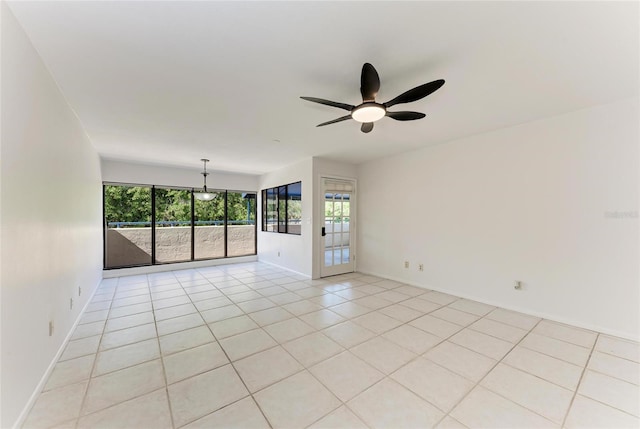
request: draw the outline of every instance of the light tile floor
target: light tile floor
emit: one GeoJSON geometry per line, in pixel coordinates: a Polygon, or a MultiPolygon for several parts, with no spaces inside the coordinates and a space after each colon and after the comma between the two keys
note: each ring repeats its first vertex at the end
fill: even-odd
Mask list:
{"type": "Polygon", "coordinates": [[[640,426],[639,385],[640,349],[637,343],[372,276],[355,273],[314,281],[265,264],[247,263],[103,280],[27,419],[24,428],[306,428],[474,428],[554,428],[636,428],[640,426]]]}

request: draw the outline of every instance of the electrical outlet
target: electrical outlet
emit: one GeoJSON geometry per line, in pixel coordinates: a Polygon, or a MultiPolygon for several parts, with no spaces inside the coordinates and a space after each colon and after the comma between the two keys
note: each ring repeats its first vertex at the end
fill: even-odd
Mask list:
{"type": "Polygon", "coordinates": [[[70,310],[74,309],[73,308],[73,304],[74,304],[73,298],[70,298],[70,310]]]}
{"type": "Polygon", "coordinates": [[[409,268],[409,261],[405,261],[404,264],[404,268],[407,269],[409,268]]]}
{"type": "Polygon", "coordinates": [[[420,271],[424,271],[424,264],[419,264],[418,269],[420,271]]]}
{"type": "Polygon", "coordinates": [[[49,320],[49,336],[52,336],[54,331],[54,323],[52,319],[50,322],[49,320]]]}

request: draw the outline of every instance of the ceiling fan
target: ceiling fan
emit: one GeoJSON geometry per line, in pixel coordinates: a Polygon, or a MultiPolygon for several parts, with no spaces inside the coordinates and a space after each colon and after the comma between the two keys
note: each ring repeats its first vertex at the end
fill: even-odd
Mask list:
{"type": "Polygon", "coordinates": [[[425,114],[418,112],[406,111],[392,112],[387,109],[397,104],[413,102],[421,99],[431,94],[444,85],[445,81],[441,79],[424,84],[407,91],[387,102],[381,104],[376,102],[375,98],[380,87],[380,80],[376,69],[369,63],[365,63],[362,69],[360,90],[364,101],[356,106],[313,97],[300,97],[305,100],[346,110],[350,112],[348,115],[317,125],[319,127],[351,119],[361,122],[361,131],[368,134],[373,128],[374,122],[386,116],[399,121],[406,121],[424,118],[425,114]]]}

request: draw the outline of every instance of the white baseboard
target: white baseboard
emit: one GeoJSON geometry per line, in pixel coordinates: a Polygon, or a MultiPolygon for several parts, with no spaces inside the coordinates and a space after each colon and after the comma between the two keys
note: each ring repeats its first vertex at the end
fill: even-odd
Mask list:
{"type": "Polygon", "coordinates": [[[364,274],[385,278],[413,286],[440,292],[490,305],[536,317],[585,329],[608,335],[638,342],[640,338],[635,338],[627,332],[622,332],[591,324],[582,322],[556,315],[542,312],[537,312],[530,309],[514,306],[498,302],[487,300],[483,298],[466,294],[462,294],[445,289],[428,285],[424,285],[380,273],[368,271],[358,271],[364,274]]]}
{"type": "Polygon", "coordinates": [[[75,321],[58,350],[26,404],[12,427],[14,429],[20,428],[23,424],[33,406],[44,388],[47,381],[59,359],[64,351],[74,332],[81,318],[84,314],[88,306],[91,302],[101,283],[101,280],[94,289],[85,305],[79,313],[75,321]]]}
{"type": "Polygon", "coordinates": [[[267,261],[261,260],[259,260],[259,262],[273,266],[293,273],[299,275],[303,276],[307,278],[311,279],[311,276],[308,275],[291,269],[287,267],[279,265],[275,263],[267,261]]]}

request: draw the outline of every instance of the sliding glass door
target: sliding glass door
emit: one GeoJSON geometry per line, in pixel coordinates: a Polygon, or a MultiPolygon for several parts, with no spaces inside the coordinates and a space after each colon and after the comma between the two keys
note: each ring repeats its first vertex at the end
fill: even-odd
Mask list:
{"type": "Polygon", "coordinates": [[[252,255],[256,255],[256,192],[215,191],[216,197],[208,202],[194,199],[194,189],[112,184],[103,184],[103,204],[105,221],[104,234],[104,268],[117,268],[252,255]]]}

